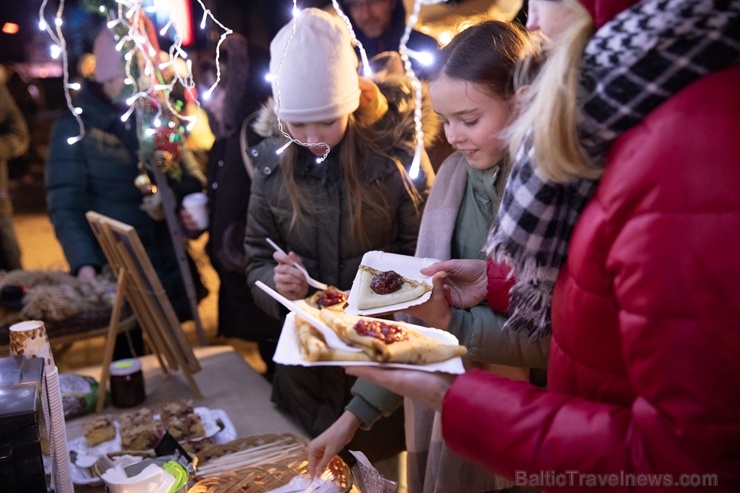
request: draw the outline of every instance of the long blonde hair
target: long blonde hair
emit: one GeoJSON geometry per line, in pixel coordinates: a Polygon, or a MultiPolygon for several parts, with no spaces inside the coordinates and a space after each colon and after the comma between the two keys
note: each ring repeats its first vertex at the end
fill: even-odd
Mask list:
{"type": "Polygon", "coordinates": [[[577,0],[562,0],[563,4],[573,10],[573,23],[555,40],[547,43],[548,60],[523,98],[523,111],[507,131],[511,157],[515,155],[532,130],[536,166],[548,180],[558,183],[569,182],[579,178],[594,179],[601,175],[602,170],[591,165],[580,143],[577,130],[580,119],[580,111],[577,104],[578,79],[584,47],[595,31],[593,19],[577,0]]]}
{"type": "MultiPolygon", "coordinates": [[[[365,112],[373,111],[362,104],[355,112],[349,115],[348,126],[339,149],[338,161],[341,169],[349,207],[351,234],[360,238],[363,245],[371,246],[364,223],[364,212],[369,209],[378,212],[388,220],[392,220],[395,212],[390,209],[382,182],[368,182],[367,178],[370,172],[372,156],[381,156],[394,163],[402,178],[406,191],[419,211],[423,200],[400,160],[393,152],[399,149],[386,147],[385,143],[399,141],[399,126],[384,127],[372,124],[378,119],[365,112]]],[[[305,218],[323,211],[329,206],[322,202],[322,193],[313,193],[298,186],[295,179],[295,170],[298,158],[298,145],[292,145],[281,156],[280,166],[283,177],[283,184],[291,205],[292,212],[290,224],[291,229],[305,218]]],[[[413,148],[410,148],[409,160],[413,155],[413,148]]]]}

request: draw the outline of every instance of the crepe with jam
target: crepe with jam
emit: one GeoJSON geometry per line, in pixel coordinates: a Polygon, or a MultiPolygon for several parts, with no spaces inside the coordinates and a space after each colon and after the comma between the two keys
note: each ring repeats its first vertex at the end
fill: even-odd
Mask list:
{"type": "Polygon", "coordinates": [[[348,297],[345,292],[334,287],[331,286],[325,290],[319,290],[304,300],[310,306],[317,309],[321,309],[325,308],[335,310],[344,310],[345,305],[348,297]]]}
{"type": "Polygon", "coordinates": [[[400,275],[394,271],[382,271],[360,264],[359,289],[356,304],[358,310],[364,310],[394,305],[413,301],[421,297],[433,288],[425,282],[413,280],[400,275]]]}
{"type": "Polygon", "coordinates": [[[320,319],[336,332],[343,340],[351,345],[362,349],[364,353],[350,353],[355,355],[352,360],[358,360],[358,355],[366,354],[371,361],[383,363],[395,363],[424,365],[448,360],[466,354],[466,347],[455,344],[448,344],[423,334],[404,323],[368,317],[364,317],[328,310],[320,310],[320,319]]]}
{"type": "Polygon", "coordinates": [[[339,349],[335,349],[328,346],[320,332],[316,329],[307,321],[297,314],[295,320],[295,327],[299,348],[303,359],[310,362],[325,361],[361,361],[370,362],[374,360],[365,352],[352,352],[339,349]]]}

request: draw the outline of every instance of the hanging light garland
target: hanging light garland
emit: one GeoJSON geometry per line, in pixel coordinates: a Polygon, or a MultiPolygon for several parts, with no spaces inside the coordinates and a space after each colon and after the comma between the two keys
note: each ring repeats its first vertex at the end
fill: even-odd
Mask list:
{"type": "MultiPolygon", "coordinates": [[[[201,110],[192,73],[192,62],[182,47],[182,38],[173,27],[171,18],[158,33],[162,36],[170,34],[173,41],[166,60],[161,60],[158,40],[153,25],[146,15],[154,7],[143,7],[140,0],[84,0],[85,8],[107,18],[106,27],[113,33],[116,44],[115,49],[120,53],[125,75],[124,83],[132,93],[125,101],[128,107],[121,117],[124,122],[135,114],[139,144],[140,175],[136,178],[136,185],[145,194],[156,193],[156,188],[149,180],[146,167],[149,162],[174,179],[179,179],[181,172],[179,165],[180,151],[185,137],[196,121],[201,110]],[[184,114],[184,102],[173,98],[179,83],[185,94],[196,105],[197,111],[192,115],[184,114]],[[184,71],[177,69],[178,65],[186,67],[184,71]]],[[[79,85],[69,83],[68,57],[62,28],[65,3],[61,0],[54,17],[54,30],[46,20],[46,8],[48,0],[43,0],[39,13],[39,28],[47,32],[62,59],[64,79],[64,89],[67,105],[79,125],[79,134],[68,139],[68,144],[73,145],[85,137],[85,127],[81,116],[82,110],[74,106],[70,91],[78,89],[79,85]]],[[[226,36],[233,32],[218,21],[202,2],[197,0],[204,13],[199,27],[204,30],[209,19],[223,31],[217,43],[215,57],[217,73],[216,81],[203,95],[207,98],[220,81],[220,47],[226,36]]]]}

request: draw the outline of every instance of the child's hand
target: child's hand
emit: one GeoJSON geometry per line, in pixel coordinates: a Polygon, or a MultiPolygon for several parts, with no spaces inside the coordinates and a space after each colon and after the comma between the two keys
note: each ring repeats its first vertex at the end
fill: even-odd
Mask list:
{"type": "Polygon", "coordinates": [[[313,477],[320,476],[325,469],[332,458],[346,445],[352,440],[361,423],[359,418],[349,411],[345,411],[329,428],[309,443],[308,466],[308,472],[313,477]]]}
{"type": "Polygon", "coordinates": [[[288,255],[278,252],[274,252],[273,257],[277,264],[274,270],[274,278],[276,289],[283,296],[290,300],[296,300],[305,298],[308,295],[309,287],[304,276],[293,264],[296,263],[303,265],[301,260],[292,250],[288,255]]]}
{"type": "Polygon", "coordinates": [[[451,310],[447,298],[444,281],[447,276],[446,272],[440,271],[433,275],[432,279],[433,287],[432,293],[430,299],[426,302],[422,304],[409,307],[404,310],[407,313],[422,320],[427,324],[438,329],[446,330],[451,317],[451,310]]]}

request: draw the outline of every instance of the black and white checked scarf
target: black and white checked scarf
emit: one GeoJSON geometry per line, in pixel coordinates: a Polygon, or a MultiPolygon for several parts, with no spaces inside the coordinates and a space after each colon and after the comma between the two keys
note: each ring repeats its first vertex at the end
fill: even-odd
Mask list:
{"type": "MultiPolygon", "coordinates": [[[[583,120],[579,129],[583,147],[595,166],[604,166],[604,156],[613,140],[638,123],[649,113],[683,88],[707,74],[740,63],[740,0],[645,0],[620,13],[597,31],[585,48],[581,73],[579,105],[582,109],[583,120]]],[[[498,215],[491,228],[485,251],[499,261],[504,260],[511,264],[516,283],[511,292],[510,317],[506,325],[510,330],[528,330],[531,335],[550,334],[550,309],[552,290],[559,271],[566,259],[571,234],[578,217],[597,186],[598,180],[581,180],[566,184],[557,184],[546,181],[535,167],[531,138],[524,142],[516,156],[498,215]]]]}

